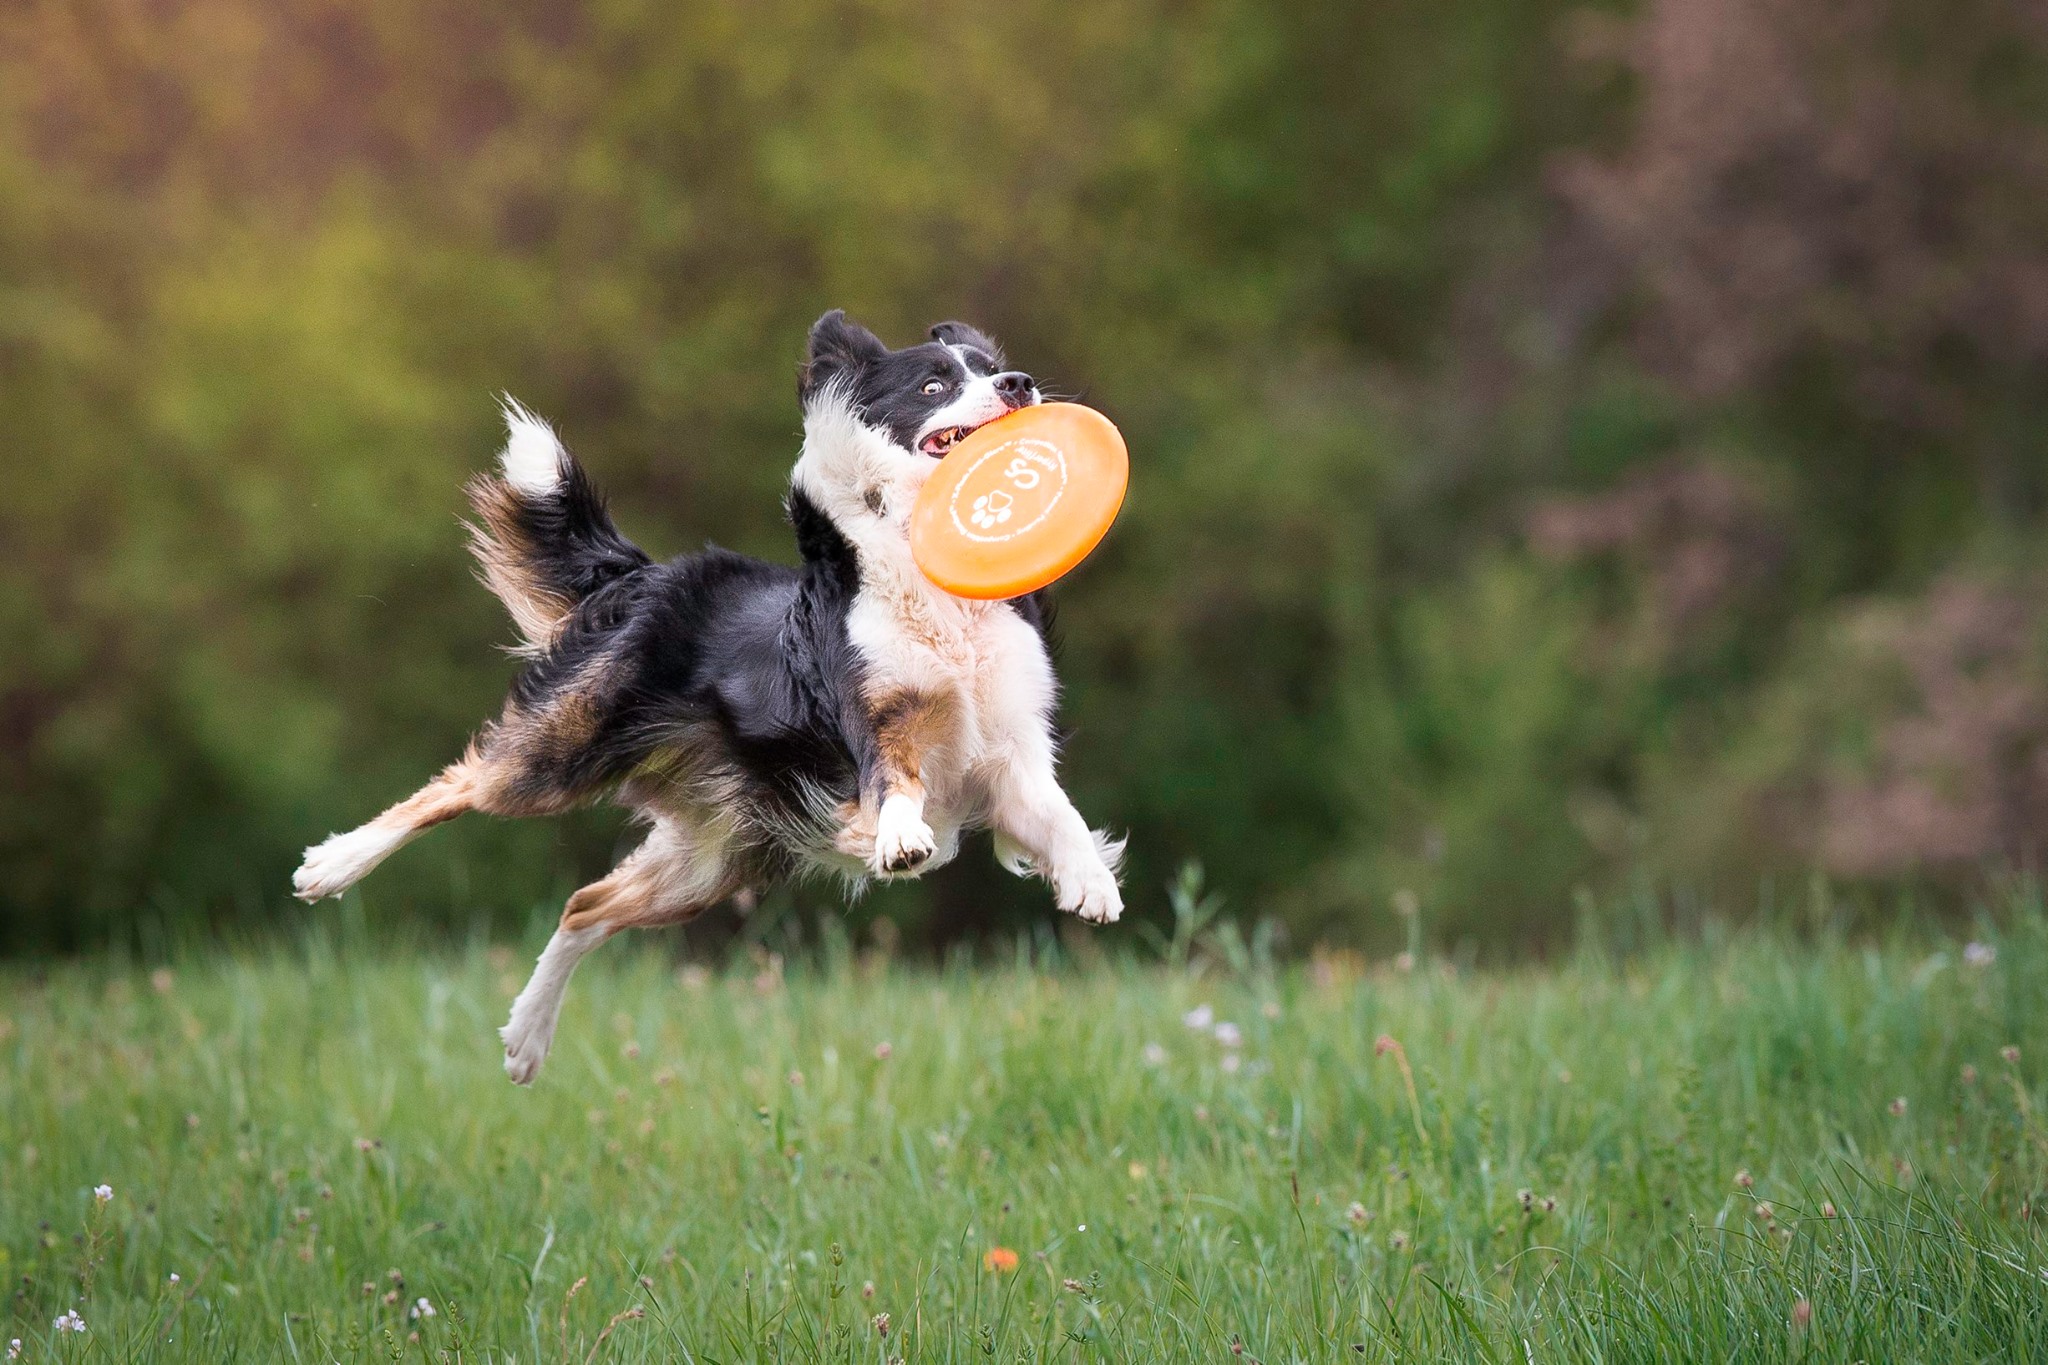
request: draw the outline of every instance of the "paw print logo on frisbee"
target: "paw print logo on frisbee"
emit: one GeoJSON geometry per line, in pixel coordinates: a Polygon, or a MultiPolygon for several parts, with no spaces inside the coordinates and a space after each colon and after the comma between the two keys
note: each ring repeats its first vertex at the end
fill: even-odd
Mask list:
{"type": "Polygon", "coordinates": [[[958,596],[987,600],[1017,597],[1037,590],[1067,573],[1098,545],[1119,511],[1128,481],[1128,455],[1120,434],[1104,416],[1080,405],[1056,403],[1021,409],[986,424],[956,445],[928,480],[913,510],[910,526],[911,552],[931,582],[958,596]]]}
{"type": "Polygon", "coordinates": [[[1031,532],[1053,515],[1066,493],[1070,479],[1067,458],[1059,446],[1031,435],[1015,435],[990,449],[970,452],[949,500],[950,519],[956,534],[983,543],[1006,542],[1031,532]]]}
{"type": "Polygon", "coordinates": [[[974,498],[969,519],[975,526],[984,530],[992,529],[1011,519],[1015,499],[1009,492],[997,489],[974,498]]]}

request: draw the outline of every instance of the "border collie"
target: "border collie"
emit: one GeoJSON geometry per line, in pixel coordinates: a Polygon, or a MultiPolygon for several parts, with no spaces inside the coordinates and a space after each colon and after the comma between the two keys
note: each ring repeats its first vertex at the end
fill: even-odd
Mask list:
{"type": "Polygon", "coordinates": [[[620,929],[680,923],[733,895],[813,872],[839,873],[857,888],[868,879],[919,875],[954,858],[964,831],[991,826],[999,860],[1013,872],[1047,878],[1060,908],[1101,924],[1118,919],[1120,841],[1089,828],[1057,781],[1052,716],[1056,691],[1040,596],[991,603],[956,598],[925,580],[910,556],[906,526],[918,490],[956,442],[986,422],[1041,398],[1033,378],[1008,366],[994,341],[960,322],[933,326],[926,342],[896,351],[835,309],[814,324],[798,385],[805,431],[786,502],[802,563],[794,568],[712,548],[659,564],[618,532],[595,485],[546,424],[508,399],[500,472],[471,481],[472,545],[485,583],[512,614],[526,661],[501,714],[431,783],[361,827],[309,848],[293,884],[305,901],[339,894],[424,830],[470,811],[536,817],[610,798],[649,825],[645,840],[604,878],[575,892],[501,1032],[511,1079],[531,1083],[549,1051],[568,978],[583,955],[620,929]]]}

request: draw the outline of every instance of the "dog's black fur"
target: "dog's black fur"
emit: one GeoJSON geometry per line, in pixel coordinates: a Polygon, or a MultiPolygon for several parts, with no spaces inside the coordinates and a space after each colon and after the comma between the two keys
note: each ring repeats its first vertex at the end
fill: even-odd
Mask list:
{"type": "MultiPolygon", "coordinates": [[[[874,714],[862,690],[862,664],[848,637],[847,616],[859,584],[858,558],[846,537],[801,489],[792,488],[786,506],[801,562],[795,568],[713,547],[658,564],[617,529],[599,490],[579,462],[562,448],[558,484],[538,497],[496,476],[479,477],[470,488],[482,524],[475,540],[484,563],[511,562],[506,576],[488,575],[517,618],[555,617],[552,635],[527,644],[531,661],[514,681],[505,715],[482,733],[472,753],[494,769],[493,795],[508,813],[542,813],[584,803],[628,782],[671,752],[688,753],[686,778],[726,807],[735,822],[734,881],[758,887],[813,866],[862,794],[877,800],[880,765],[874,714]]],[[[813,326],[797,388],[803,402],[836,385],[858,413],[907,449],[961,381],[993,375],[1006,398],[1037,399],[1031,376],[1005,369],[996,343],[963,322],[938,323],[924,343],[895,351],[836,309],[813,326]]],[[[1049,619],[1042,593],[1009,604],[1042,635],[1049,619]]]]}
{"type": "Polygon", "coordinates": [[[1122,911],[1114,874],[1121,842],[1089,828],[1058,784],[1044,598],[980,604],[949,596],[916,573],[908,554],[908,512],[932,465],[975,427],[1040,398],[1031,376],[1007,369],[993,341],[963,323],[938,324],[922,344],[895,351],[835,310],[814,325],[798,384],[807,426],[787,505],[801,561],[795,568],[712,548],[658,564],[618,532],[592,480],[544,424],[508,401],[509,438],[500,473],[473,480],[474,546],[486,581],[519,623],[528,660],[499,718],[482,729],[466,754],[417,793],[366,824],[309,849],[294,886],[306,900],[339,893],[424,829],[474,810],[503,815],[549,814],[608,797],[637,811],[650,826],[646,841],[603,879],[576,892],[502,1034],[513,1079],[531,1081],[547,1053],[567,976],[583,953],[619,929],[679,922],[734,894],[817,869],[859,879],[913,873],[953,856],[962,830],[993,825],[1004,864],[1046,877],[1062,908],[1101,923],[1122,911]]]}
{"type": "Polygon", "coordinates": [[[799,397],[806,402],[828,384],[839,383],[856,410],[907,449],[917,448],[918,436],[933,414],[946,406],[963,380],[990,375],[1013,407],[1026,405],[1035,386],[1030,374],[1008,370],[1001,348],[986,335],[962,322],[944,322],[931,327],[926,344],[891,352],[871,331],[849,320],[841,309],[826,313],[811,330],[808,358],[799,379],[799,397]]]}
{"type": "MultiPolygon", "coordinates": [[[[872,717],[863,703],[860,661],[849,643],[846,620],[859,580],[855,550],[805,493],[792,488],[785,505],[802,563],[796,569],[714,547],[657,564],[616,529],[602,495],[570,455],[558,496],[521,502],[524,534],[537,548],[533,566],[551,590],[576,603],[558,639],[514,681],[511,700],[519,710],[537,713],[595,668],[603,680],[583,695],[599,709],[595,730],[573,746],[547,746],[521,771],[521,785],[580,792],[624,781],[663,747],[684,741],[702,762],[734,775],[753,881],[777,880],[799,869],[804,856],[836,833],[840,808],[875,790],[879,756],[872,717]]],[[[924,394],[933,378],[948,384],[965,373],[999,374],[1004,368],[995,343],[962,322],[938,323],[925,344],[893,351],[836,309],[815,324],[798,388],[806,402],[826,384],[841,384],[858,412],[906,447],[949,393],[924,394]]],[[[1042,593],[1011,604],[1043,635],[1048,621],[1042,593]]],[[[1031,377],[1012,371],[1028,391],[1031,377]]]]}

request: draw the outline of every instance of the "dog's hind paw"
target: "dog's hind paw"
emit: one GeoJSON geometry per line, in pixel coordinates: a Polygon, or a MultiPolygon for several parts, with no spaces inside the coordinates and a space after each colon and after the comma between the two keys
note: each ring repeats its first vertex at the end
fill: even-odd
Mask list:
{"type": "Polygon", "coordinates": [[[400,841],[370,827],[332,836],[307,850],[293,878],[294,896],[309,903],[331,896],[339,896],[392,852],[400,841]]]}
{"type": "Polygon", "coordinates": [[[532,1084],[539,1073],[551,1047],[552,1035],[515,1019],[499,1031],[505,1047],[504,1067],[507,1075],[515,1083],[523,1086],[532,1084]]]}

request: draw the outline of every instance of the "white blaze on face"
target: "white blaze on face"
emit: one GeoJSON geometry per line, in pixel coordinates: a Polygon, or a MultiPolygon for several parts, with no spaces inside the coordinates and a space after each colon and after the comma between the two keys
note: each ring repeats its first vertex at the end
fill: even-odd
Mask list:
{"type": "MultiPolygon", "coordinates": [[[[914,446],[929,453],[944,453],[958,437],[948,441],[937,451],[926,450],[926,442],[936,435],[956,431],[963,435],[1009,411],[1009,405],[996,388],[994,374],[978,374],[968,362],[967,352],[960,346],[948,346],[967,375],[967,379],[951,402],[932,414],[919,430],[914,446]]],[[[1038,401],[1035,389],[1031,401],[1038,401]]]]}

